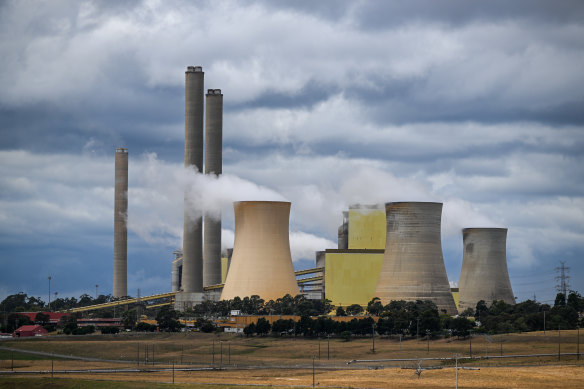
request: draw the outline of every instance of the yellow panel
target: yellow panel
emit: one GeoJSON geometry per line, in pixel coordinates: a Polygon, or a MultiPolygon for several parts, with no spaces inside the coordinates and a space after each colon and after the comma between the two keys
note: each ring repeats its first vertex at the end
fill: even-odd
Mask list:
{"type": "Polygon", "coordinates": [[[386,215],[384,209],[349,209],[349,214],[348,221],[349,225],[348,230],[348,249],[385,249],[386,235],[386,215]]]}
{"type": "Polygon", "coordinates": [[[359,304],[365,306],[373,298],[384,255],[383,253],[326,253],[325,260],[325,297],[332,301],[332,305],[345,307],[353,304],[359,304]]]}
{"type": "Polygon", "coordinates": [[[221,283],[225,283],[226,275],[227,277],[228,265],[228,258],[221,258],[221,283]]]}
{"type": "Polygon", "coordinates": [[[452,295],[454,299],[457,310],[459,309],[459,292],[457,291],[451,291],[452,295]]]}

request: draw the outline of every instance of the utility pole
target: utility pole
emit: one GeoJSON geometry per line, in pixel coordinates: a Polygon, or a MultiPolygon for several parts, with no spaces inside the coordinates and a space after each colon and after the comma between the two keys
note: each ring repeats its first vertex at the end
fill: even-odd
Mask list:
{"type": "Polygon", "coordinates": [[[544,335],[546,335],[546,312],[545,310],[543,311],[544,315],[544,322],[543,327],[544,331],[544,335]]]}
{"type": "Polygon", "coordinates": [[[375,353],[375,323],[373,323],[372,326],[372,352],[375,353]]]}
{"type": "Polygon", "coordinates": [[[470,340],[469,346],[470,354],[470,358],[472,358],[472,331],[469,331],[469,342],[470,340]]]}
{"type": "Polygon", "coordinates": [[[331,334],[327,335],[327,360],[330,360],[330,335],[331,334]]]}
{"type": "Polygon", "coordinates": [[[313,375],[312,373],[313,379],[312,386],[315,387],[315,357],[313,354],[312,360],[313,364],[312,362],[313,367],[312,371],[313,375]]]}
{"type": "Polygon", "coordinates": [[[556,288],[558,292],[563,294],[567,302],[567,291],[569,287],[569,276],[566,274],[569,273],[570,268],[565,265],[566,261],[560,261],[560,266],[555,268],[554,271],[559,272],[559,276],[554,277],[558,283],[556,284],[556,288]]]}
{"type": "Polygon", "coordinates": [[[558,361],[560,361],[561,357],[561,342],[560,331],[560,327],[558,324],[558,361]]]}
{"type": "Polygon", "coordinates": [[[95,298],[97,299],[98,297],[98,286],[100,285],[97,284],[95,285],[96,291],[95,297],[96,296],[95,298]]]}
{"type": "Polygon", "coordinates": [[[50,286],[52,277],[50,276],[48,276],[48,285],[49,289],[48,300],[48,307],[49,313],[51,310],[51,306],[50,308],[51,302],[51,289],[50,291],[51,284],[50,286]]]}
{"type": "Polygon", "coordinates": [[[420,318],[418,317],[416,318],[417,322],[416,335],[416,339],[419,340],[419,324],[420,318]]]}
{"type": "Polygon", "coordinates": [[[427,343],[427,353],[429,353],[429,346],[430,334],[430,330],[427,329],[426,331],[427,343]]]}

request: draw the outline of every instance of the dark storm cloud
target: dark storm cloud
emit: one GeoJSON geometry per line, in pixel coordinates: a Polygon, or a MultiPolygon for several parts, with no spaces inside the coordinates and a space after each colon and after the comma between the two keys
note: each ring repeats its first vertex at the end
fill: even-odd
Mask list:
{"type": "MultiPolygon", "coordinates": [[[[316,238],[300,235],[308,231],[334,240],[342,209],[349,203],[413,199],[445,202],[445,248],[455,256],[446,261],[450,277],[458,277],[460,228],[466,223],[510,226],[509,259],[511,272],[538,267],[553,268],[558,257],[576,258],[584,252],[581,243],[584,232],[574,220],[581,217],[584,176],[584,81],[581,70],[584,65],[584,6],[575,1],[545,2],[510,2],[424,1],[400,2],[348,1],[240,2],[236,1],[94,2],[59,1],[43,2],[6,1],[0,4],[0,212],[3,258],[26,258],[31,267],[46,247],[42,271],[61,257],[84,258],[92,263],[75,262],[75,283],[68,288],[72,292],[110,279],[113,147],[129,147],[133,227],[132,253],[141,259],[130,266],[130,278],[146,292],[167,288],[167,258],[180,241],[182,221],[181,194],[165,192],[180,187],[184,144],[184,72],[186,65],[204,65],[206,87],[221,88],[224,94],[224,171],[252,186],[258,184],[294,202],[291,224],[301,238],[295,252],[310,253],[316,238]],[[21,254],[28,240],[38,240],[33,254],[21,254]],[[70,241],[70,235],[88,243],[85,249],[70,241]],[[49,220],[54,234],[42,234],[49,220]],[[100,274],[101,280],[90,280],[87,273],[100,274]]],[[[17,279],[22,266],[9,275],[17,279]]],[[[9,283],[3,275],[0,287],[9,283]]]]}

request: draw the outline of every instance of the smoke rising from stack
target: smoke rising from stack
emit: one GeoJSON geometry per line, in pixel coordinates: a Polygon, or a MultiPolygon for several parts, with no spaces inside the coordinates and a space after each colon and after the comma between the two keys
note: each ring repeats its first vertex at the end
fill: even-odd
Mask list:
{"type": "Polygon", "coordinates": [[[113,270],[113,289],[112,296],[117,298],[127,296],[127,223],[128,201],[128,150],[124,148],[117,148],[115,151],[115,178],[114,201],[114,247],[113,270]]]}

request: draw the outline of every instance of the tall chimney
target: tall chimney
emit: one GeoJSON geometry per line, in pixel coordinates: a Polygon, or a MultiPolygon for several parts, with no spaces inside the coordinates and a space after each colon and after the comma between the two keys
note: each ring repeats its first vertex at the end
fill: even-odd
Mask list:
{"type": "MultiPolygon", "coordinates": [[[[214,174],[218,176],[222,173],[222,131],[223,97],[220,89],[208,89],[206,96],[205,139],[205,174],[214,174]]],[[[206,286],[220,284],[222,279],[221,274],[221,215],[219,210],[219,214],[205,214],[204,227],[203,277],[203,285],[206,286]]]]}
{"type": "Polygon", "coordinates": [[[113,291],[112,296],[117,298],[127,296],[127,217],[128,199],[127,195],[128,189],[128,150],[125,148],[117,148],[115,152],[115,184],[114,207],[114,247],[113,270],[113,291]]]}
{"type": "MultiPolygon", "coordinates": [[[[185,158],[184,162],[185,168],[194,168],[201,174],[203,165],[203,119],[204,73],[201,66],[189,66],[185,74],[185,158]]],[[[185,192],[184,211],[183,256],[182,288],[185,293],[203,292],[202,233],[202,216],[196,214],[190,207],[188,199],[190,194],[188,188],[185,192]]]]}

